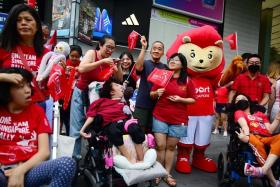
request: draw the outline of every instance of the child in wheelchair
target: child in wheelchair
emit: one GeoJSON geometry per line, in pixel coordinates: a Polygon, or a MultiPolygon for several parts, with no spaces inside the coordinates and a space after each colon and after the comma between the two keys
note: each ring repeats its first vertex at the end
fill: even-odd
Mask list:
{"type": "Polygon", "coordinates": [[[143,131],[137,123],[137,119],[129,119],[131,115],[131,112],[129,108],[122,99],[124,94],[123,86],[113,79],[109,79],[109,80],[105,82],[103,86],[99,92],[100,98],[91,104],[87,113],[87,119],[80,131],[80,135],[85,138],[90,138],[91,134],[86,132],[86,130],[92,123],[97,115],[102,116],[103,120],[101,126],[101,130],[105,132],[110,142],[117,147],[121,154],[132,164],[138,162],[142,162],[144,158],[144,153],[143,149],[142,144],[145,140],[145,135],[143,131]],[[126,133],[130,135],[134,143],[137,156],[137,159],[134,158],[124,144],[123,135],[126,133]]]}
{"type": "Polygon", "coordinates": [[[240,128],[240,132],[236,131],[236,133],[241,141],[249,144],[253,151],[260,166],[261,167],[256,167],[249,163],[245,163],[244,172],[246,176],[260,177],[267,176],[272,186],[280,187],[280,181],[275,179],[271,168],[276,161],[280,155],[280,134],[273,135],[273,131],[279,126],[280,120],[280,113],[277,114],[273,122],[270,124],[267,116],[263,113],[258,111],[253,113],[251,109],[252,105],[249,97],[242,94],[237,94],[232,102],[234,113],[234,118],[235,122],[239,124],[240,128]],[[269,146],[270,150],[269,154],[266,153],[265,146],[269,146]]]}

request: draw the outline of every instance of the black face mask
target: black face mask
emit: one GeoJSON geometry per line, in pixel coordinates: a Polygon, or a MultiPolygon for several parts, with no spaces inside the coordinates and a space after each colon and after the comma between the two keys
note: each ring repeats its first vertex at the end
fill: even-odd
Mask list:
{"type": "Polygon", "coordinates": [[[248,66],[248,68],[249,72],[254,73],[258,72],[260,70],[260,66],[258,65],[252,65],[248,66]]]}
{"type": "Polygon", "coordinates": [[[246,100],[240,100],[235,104],[236,110],[244,110],[248,108],[249,106],[249,102],[246,100]]]}

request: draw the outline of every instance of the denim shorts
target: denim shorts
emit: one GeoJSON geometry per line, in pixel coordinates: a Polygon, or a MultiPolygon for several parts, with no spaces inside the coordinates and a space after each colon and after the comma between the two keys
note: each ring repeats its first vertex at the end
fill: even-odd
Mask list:
{"type": "Polygon", "coordinates": [[[179,124],[171,124],[164,122],[163,122],[159,120],[154,117],[153,118],[153,124],[152,131],[155,133],[160,133],[167,134],[169,136],[179,138],[187,136],[187,126],[179,124]]]}

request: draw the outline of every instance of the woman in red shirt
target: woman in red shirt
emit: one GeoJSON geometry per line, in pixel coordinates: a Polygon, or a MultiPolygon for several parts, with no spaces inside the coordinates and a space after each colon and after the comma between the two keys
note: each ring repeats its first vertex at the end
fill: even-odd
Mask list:
{"type": "Polygon", "coordinates": [[[109,73],[109,76],[104,75],[112,70],[113,70],[112,74],[117,80],[122,80],[122,72],[120,63],[115,64],[114,60],[111,56],[116,46],[114,38],[108,35],[104,35],[100,40],[97,50],[88,50],[83,58],[83,59],[78,67],[78,71],[80,74],[75,88],[74,89],[71,101],[70,114],[70,136],[76,138],[76,141],[73,156],[77,156],[80,155],[81,149],[81,141],[79,132],[86,119],[85,108],[89,105],[88,100],[88,87],[90,83],[94,81],[98,81],[102,82],[109,78],[111,74],[109,73]]]}
{"type": "MultiPolygon", "coordinates": [[[[44,54],[49,51],[43,47],[43,37],[40,18],[35,9],[32,8],[27,5],[23,4],[18,4],[13,7],[10,11],[0,37],[0,68],[8,68],[13,67],[18,68],[31,69],[33,76],[37,76],[37,74],[41,60],[44,54]]],[[[5,81],[17,83],[21,81],[23,77],[15,76],[10,74],[6,74],[0,73],[0,81],[5,81]]],[[[32,98],[33,102],[44,101],[45,97],[49,95],[45,92],[44,94],[36,92],[32,98]]]]}
{"type": "Polygon", "coordinates": [[[260,112],[251,113],[251,101],[249,97],[242,94],[238,94],[233,100],[232,102],[234,105],[235,110],[234,115],[234,120],[239,124],[241,128],[240,132],[236,132],[239,138],[242,142],[248,143],[254,152],[257,160],[261,167],[253,167],[250,163],[246,163],[244,169],[244,174],[248,176],[261,177],[265,175],[267,176],[273,186],[280,187],[280,181],[275,179],[272,172],[271,168],[272,166],[280,156],[280,134],[273,135],[273,132],[276,130],[280,123],[280,112],[278,112],[273,122],[270,125],[268,118],[264,113],[260,112]],[[265,149],[266,144],[270,147],[270,151],[268,156],[265,149]]]}
{"type": "Polygon", "coordinates": [[[0,72],[12,75],[18,75],[23,78],[18,84],[7,82],[0,82],[0,165],[0,187],[13,186],[23,186],[28,187],[35,186],[48,185],[51,187],[58,186],[70,187],[72,179],[75,175],[76,163],[71,157],[62,157],[58,159],[46,161],[50,155],[48,134],[52,133],[43,110],[41,107],[33,103],[31,99],[32,91],[31,85],[32,75],[29,71],[19,68],[10,68],[8,69],[2,69],[0,72]]]}
{"type": "MultiPolygon", "coordinates": [[[[169,173],[165,180],[170,186],[176,186],[176,181],[170,174],[172,168],[176,146],[180,138],[186,135],[187,109],[187,105],[195,102],[196,101],[192,98],[193,94],[193,87],[190,80],[187,77],[186,71],[187,67],[187,63],[186,59],[183,54],[178,53],[174,53],[168,61],[168,66],[170,70],[174,71],[173,76],[165,88],[161,88],[155,85],[153,85],[150,95],[153,99],[158,99],[153,112],[153,125],[152,130],[154,133],[157,146],[157,151],[158,159],[169,173]]],[[[159,181],[157,178],[157,184],[159,181]]]]}

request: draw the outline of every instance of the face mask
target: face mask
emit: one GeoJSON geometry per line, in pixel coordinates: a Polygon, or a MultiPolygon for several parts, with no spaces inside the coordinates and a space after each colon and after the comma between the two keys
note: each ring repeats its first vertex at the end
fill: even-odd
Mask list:
{"type": "Polygon", "coordinates": [[[250,65],[249,67],[248,65],[248,69],[251,73],[255,73],[259,71],[260,70],[260,66],[258,65],[250,65]]]}
{"type": "Polygon", "coordinates": [[[248,108],[249,106],[249,102],[246,100],[239,100],[235,105],[236,109],[239,110],[244,110],[248,108]]]}

